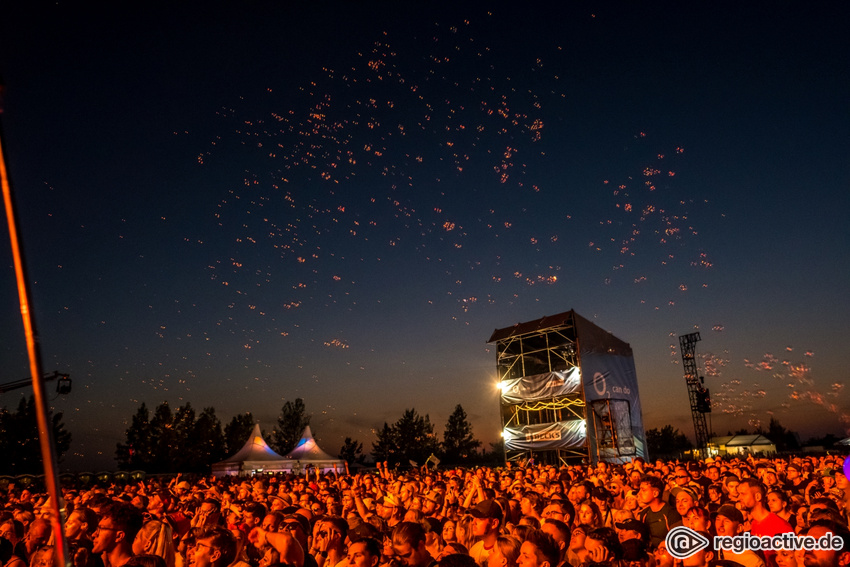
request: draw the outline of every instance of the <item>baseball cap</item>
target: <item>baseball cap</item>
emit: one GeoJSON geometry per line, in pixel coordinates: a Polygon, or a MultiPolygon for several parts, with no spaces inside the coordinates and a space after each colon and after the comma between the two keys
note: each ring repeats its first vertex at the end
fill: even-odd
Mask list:
{"type": "Polygon", "coordinates": [[[489,518],[502,519],[503,515],[502,510],[498,503],[491,499],[487,499],[479,503],[473,508],[468,511],[474,518],[489,518]]]}
{"type": "Polygon", "coordinates": [[[691,496],[696,502],[697,496],[691,488],[687,487],[678,486],[671,489],[671,494],[676,498],[681,492],[685,492],[691,496]]]}
{"type": "Polygon", "coordinates": [[[649,528],[647,524],[636,519],[629,519],[623,522],[616,522],[615,527],[620,530],[630,531],[634,531],[642,535],[643,539],[648,539],[649,532],[649,528]]]}
{"type": "Polygon", "coordinates": [[[401,505],[400,500],[399,502],[398,497],[391,493],[386,493],[378,502],[382,505],[387,506],[400,507],[401,505]]]}
{"type": "Polygon", "coordinates": [[[734,505],[730,504],[724,504],[718,509],[717,516],[723,516],[737,523],[743,523],[743,515],[734,505]]]}

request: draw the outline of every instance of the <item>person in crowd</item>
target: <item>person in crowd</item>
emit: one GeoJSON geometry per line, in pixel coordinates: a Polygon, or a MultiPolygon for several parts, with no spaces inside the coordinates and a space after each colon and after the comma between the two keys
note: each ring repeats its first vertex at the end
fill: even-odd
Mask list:
{"type": "Polygon", "coordinates": [[[207,498],[201,504],[192,518],[190,522],[191,527],[197,527],[204,528],[218,526],[220,521],[222,504],[215,499],[207,498]]]}
{"type": "Polygon", "coordinates": [[[340,517],[333,517],[327,516],[318,525],[319,529],[316,533],[314,543],[313,541],[314,556],[319,567],[333,567],[343,560],[346,556],[345,542],[348,530],[348,525],[346,521],[340,517]]]}
{"type": "Polygon", "coordinates": [[[622,542],[633,539],[636,539],[641,541],[648,546],[650,537],[649,528],[644,522],[632,518],[622,522],[615,523],[615,529],[619,540],[622,542]]]}
{"type": "Polygon", "coordinates": [[[595,503],[590,500],[585,500],[580,506],[577,511],[577,519],[578,523],[590,529],[594,529],[602,526],[602,517],[599,509],[595,503]]]}
{"type": "Polygon", "coordinates": [[[571,538],[571,531],[568,525],[561,521],[556,519],[545,519],[542,526],[541,530],[550,535],[558,546],[559,550],[559,566],[565,562],[571,538]]]}
{"type": "Polygon", "coordinates": [[[449,518],[446,518],[443,523],[442,528],[442,537],[445,544],[452,543],[457,541],[455,530],[455,521],[449,518]]]}
{"type": "Polygon", "coordinates": [[[776,550],[775,560],[777,567],[798,567],[796,558],[796,554],[794,550],[784,549],[776,550]]]}
{"type": "Polygon", "coordinates": [[[381,547],[378,541],[374,538],[366,537],[350,544],[348,548],[346,559],[348,567],[377,567],[381,557],[381,547]]]}
{"type": "Polygon", "coordinates": [[[532,517],[539,521],[541,520],[541,513],[543,508],[540,493],[533,491],[527,491],[523,493],[520,503],[520,511],[522,516],[532,517]]]}
{"type": "Polygon", "coordinates": [[[470,511],[473,517],[472,532],[477,541],[469,550],[469,554],[480,567],[487,564],[487,558],[494,548],[503,519],[503,513],[496,501],[487,499],[481,502],[470,511]]]}
{"type": "MultiPolygon", "coordinates": [[[[731,504],[725,504],[719,508],[715,522],[716,532],[716,536],[739,536],[743,531],[743,527],[744,519],[741,511],[731,504]]],[[[746,567],[765,567],[765,562],[763,557],[752,550],[746,549],[739,553],[727,550],[719,549],[717,552],[719,559],[734,561],[746,567]]]]}
{"type": "Polygon", "coordinates": [[[425,530],[426,540],[426,547],[433,558],[438,558],[441,554],[444,543],[442,536],[441,522],[433,516],[425,516],[421,523],[425,530]]]}
{"type": "Polygon", "coordinates": [[[236,559],[236,541],[233,535],[229,530],[219,527],[206,528],[197,539],[189,563],[190,567],[227,567],[236,559]]]}
{"type": "Polygon", "coordinates": [[[8,539],[0,537],[0,567],[26,567],[26,563],[13,553],[14,547],[8,539]]]}
{"type": "Polygon", "coordinates": [[[403,567],[432,567],[437,564],[428,552],[425,542],[425,535],[424,530],[420,524],[409,522],[401,522],[394,527],[392,533],[392,547],[393,555],[403,567]]]}
{"type": "Polygon", "coordinates": [[[517,562],[517,567],[556,567],[559,563],[559,548],[550,535],[538,530],[533,530],[528,535],[526,539],[522,544],[520,548],[520,552],[517,562]]]}
{"type": "Polygon", "coordinates": [[[402,506],[398,497],[389,492],[378,501],[376,509],[378,514],[388,527],[392,528],[402,522],[406,511],[402,506]]]}
{"type": "Polygon", "coordinates": [[[592,489],[591,497],[592,503],[596,506],[599,511],[601,521],[600,526],[614,528],[613,511],[611,507],[612,499],[611,493],[603,486],[597,486],[592,489]]]}
{"type": "Polygon", "coordinates": [[[55,547],[52,545],[41,545],[32,551],[29,567],[54,567],[55,563],[55,547]]]}
{"type": "Polygon", "coordinates": [[[676,510],[661,499],[664,488],[663,483],[657,476],[645,475],[641,480],[639,494],[639,501],[644,507],[639,514],[639,519],[650,527],[650,546],[654,547],[665,538],[667,533],[672,527],[681,522],[681,518],[676,510]]]}
{"type": "Polygon", "coordinates": [[[37,518],[29,524],[24,541],[27,557],[31,558],[36,549],[47,544],[51,538],[52,530],[51,524],[48,520],[41,518],[37,518]]]}
{"type": "Polygon", "coordinates": [[[683,519],[683,525],[699,532],[712,532],[713,528],[710,514],[707,509],[699,506],[694,506],[688,510],[687,514],[683,519]]]}
{"type": "Polygon", "coordinates": [[[151,519],[144,523],[142,527],[137,534],[133,542],[132,549],[134,555],[156,555],[162,557],[166,567],[175,567],[175,551],[171,526],[167,522],[157,519],[151,519]]]}
{"type": "Polygon", "coordinates": [[[588,557],[592,563],[611,565],[618,565],[622,557],[622,548],[617,535],[613,529],[604,527],[599,527],[589,532],[586,537],[585,542],[585,547],[588,557]]]}
{"type": "MultiPolygon", "coordinates": [[[[486,467],[409,470],[403,473],[382,464],[378,474],[309,471],[309,476],[261,475],[252,479],[187,477],[171,482],[153,477],[133,483],[64,488],[68,518],[64,527],[76,567],[120,567],[134,554],[149,555],[158,540],[173,540],[178,546],[173,567],[191,567],[199,552],[193,545],[208,526],[226,525],[236,541],[237,556],[227,567],[272,567],[276,563],[300,567],[337,567],[348,561],[352,545],[363,538],[388,539],[381,565],[404,562],[393,547],[392,526],[402,519],[414,519],[425,534],[426,549],[433,561],[464,552],[480,564],[512,562],[506,551],[493,558],[501,537],[512,536],[521,544],[539,530],[549,535],[559,550],[555,567],[564,560],[577,567],[613,560],[589,555],[600,541],[585,536],[606,523],[601,508],[598,517],[593,508],[605,507],[624,550],[620,567],[646,567],[648,548],[662,566],[667,561],[659,546],[649,547],[642,542],[659,542],[680,516],[682,524],[701,532],[738,535],[745,530],[760,534],[785,531],[786,525],[771,529],[777,517],[803,533],[824,520],[847,525],[848,488],[841,457],[806,455],[792,458],[730,457],[685,463],[660,461],[619,464],[598,463],[590,467],[577,464],[541,465],[531,463],[498,469],[486,467]],[[147,512],[150,520],[134,539],[112,522],[110,509],[117,503],[147,512]],[[492,502],[500,511],[498,520],[478,514],[484,502],[492,502]],[[325,541],[320,534],[332,528],[333,518],[339,521],[337,542],[325,541]],[[93,552],[77,556],[75,548],[88,546],[93,552]],[[156,537],[165,525],[171,529],[172,536],[156,537]],[[137,546],[122,554],[125,539],[137,546]]],[[[0,490],[0,536],[18,545],[22,559],[52,541],[45,519],[47,496],[32,484],[21,503],[21,489],[0,490]]],[[[767,566],[805,567],[802,555],[767,554],[767,566]]],[[[719,549],[712,560],[695,557],[696,566],[707,561],[757,565],[760,558],[724,556],[719,549]]],[[[809,564],[821,559],[808,557],[809,564]]]]}
{"type": "Polygon", "coordinates": [[[188,532],[178,539],[175,549],[175,567],[188,567],[188,560],[199,536],[205,531],[205,528],[191,528],[188,532]]]}
{"type": "Polygon", "coordinates": [[[579,509],[581,504],[590,498],[592,489],[592,484],[588,481],[584,480],[575,482],[570,488],[568,492],[568,498],[575,510],[579,509]]]}
{"type": "Polygon", "coordinates": [[[667,549],[666,542],[661,540],[658,545],[653,548],[653,559],[656,567],[674,567],[675,560],[670,554],[667,549]]]}
{"type": "MultiPolygon", "coordinates": [[[[739,504],[742,510],[746,512],[749,521],[750,533],[759,536],[772,536],[784,533],[794,532],[792,526],[767,508],[766,488],[761,482],[754,478],[744,478],[738,486],[739,504]]],[[[770,567],[775,567],[775,553],[772,549],[764,551],[766,563],[770,567]]]]}
{"type": "Polygon", "coordinates": [[[825,519],[814,521],[806,530],[804,534],[818,539],[828,534],[841,538],[842,544],[839,549],[821,549],[815,550],[811,549],[797,552],[797,563],[807,567],[845,567],[850,564],[850,531],[845,523],[840,523],[825,519]]]}
{"type": "Polygon", "coordinates": [[[68,516],[64,526],[64,532],[66,539],[69,543],[79,543],[86,542],[90,549],[91,543],[91,536],[97,524],[98,516],[90,509],[86,507],[77,507],[68,516]]]}
{"type": "Polygon", "coordinates": [[[496,541],[492,551],[487,558],[486,567],[517,567],[517,561],[520,552],[521,542],[517,539],[511,536],[499,536],[496,541]]]}
{"type": "Polygon", "coordinates": [[[542,516],[544,520],[551,519],[562,521],[568,526],[572,526],[575,513],[571,503],[567,500],[555,499],[557,500],[550,500],[543,510],[542,516]]]}
{"type": "Polygon", "coordinates": [[[438,560],[438,561],[442,561],[442,559],[449,555],[457,554],[468,555],[469,553],[468,549],[462,545],[456,542],[447,544],[444,548],[438,560]]]}
{"type": "Polygon", "coordinates": [[[738,498],[737,487],[740,482],[740,478],[735,474],[729,473],[723,477],[722,482],[724,497],[724,503],[728,502],[737,503],[738,498]]]}
{"type": "Polygon", "coordinates": [[[691,487],[676,486],[670,491],[671,495],[675,500],[675,508],[677,513],[683,521],[689,510],[698,504],[698,499],[694,491],[691,487]]]}
{"type": "Polygon", "coordinates": [[[585,547],[585,543],[587,534],[590,530],[586,527],[581,525],[577,525],[572,529],[566,557],[567,561],[572,567],[578,567],[586,562],[587,556],[587,551],[585,547]]]}
{"type": "Polygon", "coordinates": [[[709,542],[706,547],[702,547],[694,553],[682,560],[682,567],[705,567],[713,561],[715,557],[715,553],[713,540],[707,532],[701,532],[700,534],[709,542]]]}
{"type": "Polygon", "coordinates": [[[456,537],[456,541],[468,549],[472,547],[476,540],[476,538],[473,533],[473,525],[474,517],[470,514],[464,514],[456,523],[455,531],[456,537]]]}
{"type": "Polygon", "coordinates": [[[28,558],[26,552],[26,547],[24,542],[25,530],[23,523],[18,520],[13,518],[10,513],[5,520],[0,520],[0,536],[8,541],[12,544],[13,552],[13,556],[18,558],[21,562],[26,563],[28,558]]]}
{"type": "Polygon", "coordinates": [[[93,542],[92,553],[100,555],[104,567],[121,567],[134,555],[132,547],[133,542],[143,523],[143,517],[140,511],[129,503],[121,502],[116,502],[104,507],[93,535],[93,542]]]}
{"type": "Polygon", "coordinates": [[[794,528],[796,527],[796,516],[792,512],[789,506],[789,497],[781,490],[775,486],[767,492],[767,505],[769,510],[785,521],[794,528]]]}

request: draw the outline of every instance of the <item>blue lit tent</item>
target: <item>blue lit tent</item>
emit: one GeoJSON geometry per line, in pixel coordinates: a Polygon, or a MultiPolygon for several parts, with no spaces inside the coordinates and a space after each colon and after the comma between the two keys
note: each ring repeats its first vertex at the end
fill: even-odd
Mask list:
{"type": "Polygon", "coordinates": [[[333,469],[335,465],[338,471],[343,472],[345,469],[345,461],[341,459],[332,457],[320,448],[313,437],[310,427],[306,426],[303,432],[301,438],[294,449],[288,453],[285,457],[289,462],[298,462],[303,467],[308,465],[319,469],[325,472],[333,469]]]}
{"type": "Polygon", "coordinates": [[[248,476],[267,473],[291,473],[300,474],[308,467],[318,468],[324,472],[332,470],[335,464],[338,470],[343,471],[345,466],[343,460],[333,458],[319,448],[313,437],[309,426],[305,428],[300,440],[293,450],[285,456],[279,455],[267,444],[262,435],[259,424],[256,424],[249,438],[240,450],[232,456],[211,466],[213,474],[218,477],[231,475],[240,476],[248,476]]]}

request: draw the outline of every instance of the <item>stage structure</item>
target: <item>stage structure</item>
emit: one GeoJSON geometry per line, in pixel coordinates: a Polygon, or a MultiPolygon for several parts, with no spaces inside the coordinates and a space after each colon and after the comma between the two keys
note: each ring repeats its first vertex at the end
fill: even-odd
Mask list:
{"type": "Polygon", "coordinates": [[[582,460],[595,464],[599,460],[617,463],[625,462],[634,457],[645,457],[645,439],[635,367],[630,345],[570,310],[566,312],[494,331],[488,342],[496,344],[501,414],[507,461],[519,461],[534,458],[536,462],[556,464],[582,460]]]}
{"type": "Polygon", "coordinates": [[[705,413],[711,413],[710,391],[704,387],[704,377],[698,375],[698,365],[696,359],[696,343],[701,340],[700,334],[696,332],[679,337],[683,364],[684,376],[686,381],[694,426],[696,443],[695,447],[698,452],[704,452],[708,449],[709,433],[705,417],[705,413]]]}

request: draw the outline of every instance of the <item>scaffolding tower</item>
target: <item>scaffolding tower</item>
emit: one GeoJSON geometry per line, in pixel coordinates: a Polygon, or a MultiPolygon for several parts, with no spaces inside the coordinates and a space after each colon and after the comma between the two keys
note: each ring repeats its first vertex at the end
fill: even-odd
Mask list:
{"type": "MultiPolygon", "coordinates": [[[[578,367],[575,327],[568,320],[507,337],[497,345],[497,363],[500,385],[511,379],[569,371],[578,367]]],[[[501,403],[502,429],[515,428],[576,420],[585,420],[585,402],[580,391],[564,395],[554,395],[546,399],[522,400],[515,403],[501,403]]],[[[575,458],[584,458],[588,456],[586,446],[575,448],[565,447],[547,451],[519,450],[506,449],[507,461],[535,458],[539,463],[556,461],[564,463],[575,458]]]]}
{"type": "Polygon", "coordinates": [[[498,378],[501,391],[500,410],[507,461],[526,461],[533,458],[537,463],[560,464],[580,460],[595,463],[598,459],[615,462],[643,454],[644,437],[632,354],[629,345],[571,311],[495,330],[488,342],[496,344],[498,378]]]}
{"type": "Polygon", "coordinates": [[[694,426],[695,433],[696,449],[701,452],[707,449],[709,438],[709,434],[706,422],[705,414],[711,412],[710,394],[708,389],[704,387],[704,378],[699,375],[696,357],[696,343],[701,340],[700,334],[696,332],[679,337],[683,363],[684,376],[686,381],[694,426]]]}

